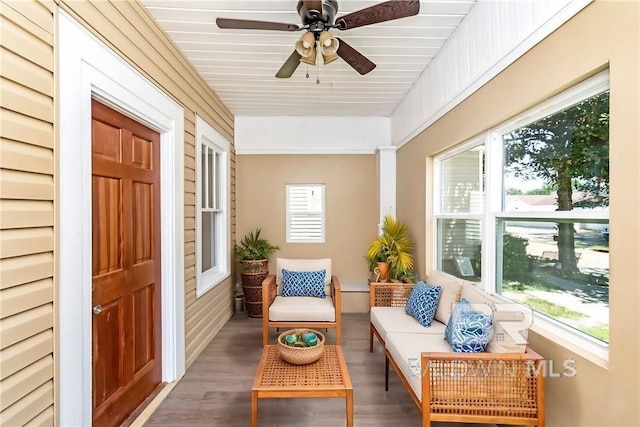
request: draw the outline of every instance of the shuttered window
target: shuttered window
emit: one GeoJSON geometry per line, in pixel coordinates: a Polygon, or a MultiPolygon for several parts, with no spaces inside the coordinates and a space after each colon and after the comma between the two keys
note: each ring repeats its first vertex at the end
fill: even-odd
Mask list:
{"type": "Polygon", "coordinates": [[[324,184],[291,184],[286,186],[286,211],[287,215],[286,222],[287,233],[286,240],[289,243],[323,243],[325,239],[324,191],[324,184]]]}

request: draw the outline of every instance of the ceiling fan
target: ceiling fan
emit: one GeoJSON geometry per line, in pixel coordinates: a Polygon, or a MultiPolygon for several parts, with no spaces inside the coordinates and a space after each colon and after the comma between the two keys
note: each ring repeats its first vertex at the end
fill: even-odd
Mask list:
{"type": "Polygon", "coordinates": [[[296,48],[275,75],[279,78],[287,78],[291,77],[301,62],[315,66],[317,53],[316,46],[320,49],[325,65],[340,57],[359,73],[365,75],[374,69],[376,65],[343,40],[335,37],[328,30],[335,29],[342,31],[419,14],[420,4],[419,0],[407,0],[387,1],[335,18],[338,11],[338,0],[299,0],[297,6],[297,10],[302,20],[302,26],[294,24],[250,20],[223,18],[217,18],[216,23],[220,29],[248,29],[255,30],[296,31],[307,30],[296,44],[296,48]]]}

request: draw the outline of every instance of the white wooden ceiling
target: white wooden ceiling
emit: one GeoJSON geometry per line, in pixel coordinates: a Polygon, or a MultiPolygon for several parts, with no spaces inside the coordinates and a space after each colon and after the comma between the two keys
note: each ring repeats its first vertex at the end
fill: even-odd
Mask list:
{"type": "MultiPolygon", "coordinates": [[[[212,88],[235,115],[244,116],[390,116],[400,101],[474,5],[476,0],[436,0],[420,1],[420,15],[345,31],[331,30],[333,34],[343,39],[378,66],[363,77],[341,59],[326,66],[319,57],[317,68],[301,64],[290,79],[280,79],[273,77],[294,49],[294,44],[304,32],[259,31],[255,30],[220,30],[215,23],[216,17],[271,21],[302,25],[296,10],[297,0],[140,0],[212,88]],[[316,74],[321,83],[316,85],[316,74]]],[[[337,17],[382,2],[359,0],[338,0],[339,6],[337,17]]]]}

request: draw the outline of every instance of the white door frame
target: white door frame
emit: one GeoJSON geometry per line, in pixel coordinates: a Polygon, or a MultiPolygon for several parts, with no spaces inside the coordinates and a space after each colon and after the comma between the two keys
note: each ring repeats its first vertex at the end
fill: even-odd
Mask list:
{"type": "Polygon", "coordinates": [[[57,47],[59,53],[57,68],[59,80],[58,109],[59,139],[57,145],[57,250],[55,352],[58,425],[92,425],[92,312],[91,283],[92,279],[91,208],[91,98],[95,99],[159,132],[161,136],[161,239],[162,381],[171,382],[181,377],[185,370],[184,268],[183,175],[184,109],[106,46],[66,13],[59,9],[57,47]]]}

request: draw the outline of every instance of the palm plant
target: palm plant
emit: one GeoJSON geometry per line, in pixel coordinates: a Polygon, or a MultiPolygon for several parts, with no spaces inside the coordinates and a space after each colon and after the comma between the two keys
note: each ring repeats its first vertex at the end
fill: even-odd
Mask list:
{"type": "Polygon", "coordinates": [[[261,230],[260,228],[256,228],[243,237],[239,244],[235,245],[234,250],[236,257],[240,260],[258,260],[267,259],[280,248],[279,247],[271,244],[268,240],[260,237],[261,230]]]}
{"type": "Polygon", "coordinates": [[[414,273],[414,263],[412,243],[408,235],[408,229],[407,225],[394,219],[391,215],[386,215],[383,222],[382,230],[382,234],[375,239],[370,245],[367,252],[367,261],[372,272],[378,262],[388,262],[390,270],[391,279],[399,279],[405,276],[413,277],[414,273]]]}

